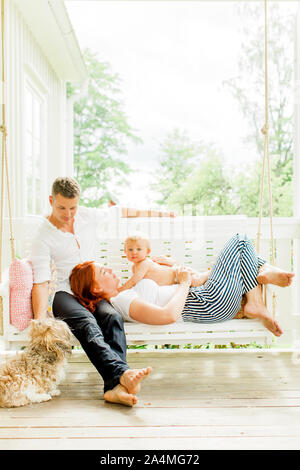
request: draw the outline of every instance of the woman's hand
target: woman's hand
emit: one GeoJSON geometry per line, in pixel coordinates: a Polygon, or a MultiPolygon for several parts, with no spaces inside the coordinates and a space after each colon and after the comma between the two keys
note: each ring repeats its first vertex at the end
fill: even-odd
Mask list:
{"type": "Polygon", "coordinates": [[[186,267],[182,266],[181,266],[176,269],[177,274],[177,279],[179,284],[184,285],[191,286],[192,280],[192,274],[186,267]]]}
{"type": "Polygon", "coordinates": [[[165,256],[161,255],[161,256],[152,257],[151,260],[155,262],[162,265],[170,266],[170,267],[177,263],[175,261],[175,260],[170,257],[165,256]]]}

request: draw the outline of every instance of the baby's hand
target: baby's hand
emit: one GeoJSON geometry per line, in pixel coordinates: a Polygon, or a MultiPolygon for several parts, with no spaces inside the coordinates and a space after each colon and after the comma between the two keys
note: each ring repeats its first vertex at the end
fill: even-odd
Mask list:
{"type": "Polygon", "coordinates": [[[174,261],[171,257],[167,257],[162,255],[160,256],[152,257],[151,260],[159,264],[169,266],[173,266],[175,263],[175,259],[174,261]]]}
{"type": "Polygon", "coordinates": [[[191,286],[192,280],[192,275],[190,271],[186,268],[182,266],[179,266],[176,270],[178,283],[182,285],[186,285],[191,286]]]}

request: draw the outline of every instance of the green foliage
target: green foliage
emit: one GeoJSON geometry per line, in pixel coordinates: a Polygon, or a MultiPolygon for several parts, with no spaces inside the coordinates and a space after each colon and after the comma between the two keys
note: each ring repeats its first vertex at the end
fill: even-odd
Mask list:
{"type": "MultiPolygon", "coordinates": [[[[275,216],[292,216],[293,196],[292,182],[293,178],[293,106],[290,99],[290,92],[292,88],[293,72],[293,58],[291,54],[291,46],[294,42],[294,17],[285,7],[272,2],[268,7],[268,105],[269,127],[269,147],[271,162],[271,171],[273,202],[273,212],[275,216]]],[[[265,85],[263,4],[237,4],[237,12],[242,35],[245,39],[241,45],[241,52],[239,62],[239,75],[224,83],[229,89],[238,102],[243,116],[248,123],[248,133],[245,139],[245,143],[252,144],[257,152],[258,158],[252,167],[249,166],[237,176],[236,182],[240,205],[239,211],[249,216],[258,216],[258,204],[264,140],[261,131],[263,125],[265,121],[265,85]]],[[[264,197],[263,215],[268,216],[267,178],[265,184],[266,191],[264,197]]],[[[267,173],[267,163],[265,174],[267,173]]]]}
{"type": "MultiPolygon", "coordinates": [[[[244,214],[250,217],[258,217],[261,177],[261,172],[262,162],[255,162],[254,164],[246,166],[243,172],[239,172],[235,179],[235,189],[239,202],[239,207],[237,213],[244,214]]],[[[293,167],[293,163],[290,159],[285,165],[284,171],[278,171],[278,160],[273,159],[272,164],[271,178],[272,190],[272,205],[273,215],[278,217],[283,216],[287,217],[293,215],[293,188],[291,175],[293,167]]],[[[267,174],[265,169],[264,189],[263,208],[262,213],[263,217],[267,217],[269,213],[268,182],[267,174]]]]}
{"type": "MultiPolygon", "coordinates": [[[[180,215],[215,215],[244,214],[250,217],[258,217],[262,166],[262,161],[257,161],[235,170],[225,165],[223,156],[213,146],[193,144],[185,133],[184,140],[185,150],[183,144],[180,148],[182,156],[190,155],[188,158],[178,158],[180,165],[175,164],[174,153],[168,154],[167,149],[176,147],[180,133],[174,130],[175,144],[171,145],[172,133],[167,136],[168,146],[162,146],[166,152],[159,178],[156,184],[156,189],[161,188],[162,198],[158,202],[163,203],[180,215]],[[194,153],[189,153],[189,149],[194,149],[194,153]]],[[[292,184],[293,162],[291,158],[284,162],[278,157],[273,157],[271,163],[272,206],[273,216],[293,216],[293,189],[292,184]]],[[[262,215],[266,218],[269,214],[269,208],[267,166],[267,161],[265,167],[263,210],[262,215]]]]}
{"type": "Polygon", "coordinates": [[[230,200],[232,189],[227,177],[224,173],[224,169],[223,158],[212,144],[206,144],[202,142],[192,142],[186,132],[174,129],[161,144],[161,150],[162,156],[160,162],[160,170],[153,188],[160,192],[161,198],[156,202],[166,205],[171,209],[175,209],[177,213],[188,215],[197,215],[199,212],[207,214],[217,214],[230,213],[234,208],[230,200]]]}
{"type": "Polygon", "coordinates": [[[171,194],[168,200],[169,206],[184,215],[192,211],[192,215],[203,214],[212,215],[231,214],[236,211],[233,199],[234,197],[233,188],[228,177],[224,172],[224,165],[222,157],[211,152],[207,152],[195,167],[194,170],[178,190],[171,194]]]}
{"type": "MultiPolygon", "coordinates": [[[[160,170],[154,187],[162,196],[157,202],[165,205],[181,214],[206,215],[229,214],[243,214],[253,217],[258,216],[261,175],[264,139],[261,130],[264,123],[265,101],[263,5],[243,3],[237,6],[238,18],[244,40],[241,45],[241,52],[239,62],[239,75],[223,83],[239,104],[241,112],[248,124],[248,131],[245,141],[246,146],[251,144],[257,154],[257,159],[251,164],[245,164],[243,168],[232,169],[226,165],[220,151],[210,144],[192,142],[186,133],[177,129],[167,135],[161,146],[160,170]]],[[[269,91],[268,109],[269,113],[269,146],[271,162],[272,198],[273,212],[274,216],[292,216],[293,198],[293,109],[290,102],[290,92],[292,88],[293,62],[290,51],[294,32],[294,17],[284,11],[284,7],[273,3],[269,9],[269,91]]],[[[265,167],[263,216],[269,216],[267,161],[265,167]]]]}
{"type": "MultiPolygon", "coordinates": [[[[81,186],[82,192],[82,204],[97,207],[110,200],[112,184],[116,187],[127,183],[127,176],[132,170],[124,160],[124,156],[127,152],[127,142],[132,141],[137,143],[141,141],[129,124],[127,117],[122,109],[123,105],[120,95],[120,77],[112,72],[109,64],[100,61],[97,56],[88,50],[84,50],[84,56],[89,75],[88,95],[82,98],[74,104],[74,157],[75,177],[81,186]]],[[[73,96],[78,92],[77,87],[69,85],[67,91],[68,98],[73,96]]]]}
{"type": "MultiPolygon", "coordinates": [[[[293,57],[291,57],[291,47],[294,43],[295,25],[295,18],[284,6],[274,3],[268,5],[268,76],[269,138],[270,154],[279,156],[281,162],[292,158],[293,126],[292,115],[293,109],[290,98],[293,76],[293,57]]],[[[239,61],[239,75],[229,80],[224,82],[238,102],[243,116],[248,122],[248,134],[245,141],[255,145],[259,155],[263,155],[263,142],[261,129],[265,121],[265,76],[264,53],[264,16],[263,3],[244,4],[236,4],[237,19],[240,26],[242,40],[239,61]]]]}
{"type": "Polygon", "coordinates": [[[157,202],[164,205],[169,203],[170,195],[177,191],[178,187],[186,180],[188,176],[193,170],[193,165],[198,156],[201,152],[202,146],[201,144],[192,143],[186,133],[176,128],[168,134],[165,140],[161,143],[160,150],[162,156],[160,160],[160,172],[155,176],[156,181],[152,186],[152,188],[159,191],[162,197],[157,202]]]}

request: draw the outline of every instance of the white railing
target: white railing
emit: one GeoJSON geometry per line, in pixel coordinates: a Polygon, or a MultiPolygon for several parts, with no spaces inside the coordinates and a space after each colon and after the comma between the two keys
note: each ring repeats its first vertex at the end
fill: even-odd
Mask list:
{"type": "MultiPolygon", "coordinates": [[[[199,270],[205,270],[212,265],[217,255],[227,239],[235,233],[247,233],[250,238],[255,241],[257,230],[257,219],[240,216],[225,216],[191,217],[161,218],[149,218],[115,219],[100,228],[98,240],[98,261],[113,268],[122,281],[126,280],[129,275],[129,264],[123,252],[123,242],[126,235],[133,230],[140,230],[148,233],[151,241],[152,255],[165,254],[172,256],[181,264],[190,265],[199,270]]],[[[297,286],[300,275],[300,255],[299,251],[300,243],[300,219],[292,218],[274,218],[273,227],[276,254],[275,259],[276,265],[284,269],[294,271],[296,275],[295,281],[291,287],[283,289],[275,287],[275,291],[277,295],[277,314],[285,334],[279,341],[287,345],[300,338],[300,297],[297,286]]],[[[16,243],[16,252],[21,257],[29,257],[31,243],[37,231],[42,219],[38,217],[27,217],[20,219],[15,219],[13,224],[16,243]]],[[[271,250],[269,220],[263,218],[261,230],[261,244],[260,255],[270,262],[271,258],[271,250]]],[[[4,238],[4,270],[10,265],[10,258],[8,224],[6,222],[4,238]]],[[[0,288],[0,293],[7,290],[7,273],[0,288]]],[[[9,327],[7,314],[5,328],[9,327]]],[[[8,308],[6,299],[6,309],[8,308]]]]}

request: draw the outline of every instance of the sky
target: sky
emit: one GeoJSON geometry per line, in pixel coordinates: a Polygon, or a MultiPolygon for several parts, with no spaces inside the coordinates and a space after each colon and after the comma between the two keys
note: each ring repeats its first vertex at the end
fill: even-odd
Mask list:
{"type": "Polygon", "coordinates": [[[160,144],[175,127],[186,131],[191,140],[215,143],[222,151],[228,166],[242,164],[257,157],[254,149],[246,146],[243,141],[247,131],[247,126],[241,115],[238,105],[222,82],[238,75],[238,61],[241,39],[239,26],[234,7],[235,2],[201,1],[145,1],[67,0],[65,3],[81,49],[86,47],[99,54],[99,59],[110,63],[113,71],[121,77],[121,87],[125,112],[131,125],[143,140],[143,145],[128,145],[128,163],[138,172],[131,177],[131,188],[124,190],[120,197],[123,204],[132,205],[139,201],[139,207],[154,207],[155,193],[144,188],[154,179],[153,172],[157,167],[160,156],[160,144]]]}

